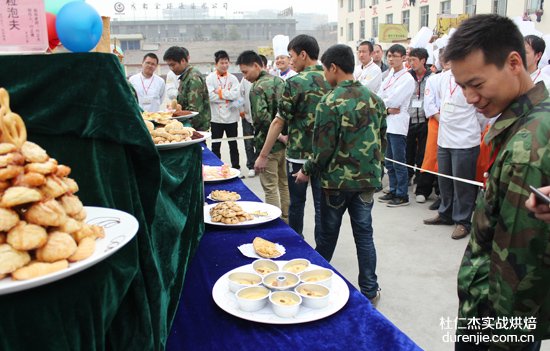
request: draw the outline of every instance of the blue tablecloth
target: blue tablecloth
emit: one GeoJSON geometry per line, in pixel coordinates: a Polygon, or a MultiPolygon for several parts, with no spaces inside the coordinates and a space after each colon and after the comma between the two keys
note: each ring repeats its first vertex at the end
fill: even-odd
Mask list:
{"type": "MultiPolygon", "coordinates": [[[[184,286],[178,309],[167,345],[167,350],[270,350],[420,350],[418,346],[375,309],[365,297],[346,280],[350,291],[350,296],[346,305],[338,312],[324,319],[308,323],[288,325],[273,325],[252,322],[235,317],[225,312],[216,305],[212,297],[212,289],[216,281],[226,272],[239,266],[251,263],[253,259],[243,256],[237,248],[240,244],[249,243],[257,236],[282,244],[287,252],[281,259],[305,258],[317,265],[335,269],[281,220],[277,219],[261,226],[249,228],[230,229],[208,226],[186,274],[184,286]]],[[[239,192],[244,201],[261,201],[238,179],[205,185],[205,194],[208,195],[212,190],[221,189],[239,192]]],[[[209,165],[220,165],[221,161],[205,148],[203,154],[203,163],[209,165]]],[[[349,258],[356,261],[354,252],[349,258]]]]}

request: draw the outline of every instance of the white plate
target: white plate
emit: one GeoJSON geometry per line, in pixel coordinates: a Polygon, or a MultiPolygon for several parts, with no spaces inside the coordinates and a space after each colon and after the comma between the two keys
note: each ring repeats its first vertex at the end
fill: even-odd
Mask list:
{"type": "Polygon", "coordinates": [[[254,216],[253,214],[253,219],[248,221],[240,222],[237,224],[226,224],[219,222],[211,222],[210,209],[214,207],[219,204],[210,204],[204,206],[204,222],[208,224],[227,227],[243,227],[254,226],[269,222],[274,220],[280,217],[282,212],[278,207],[268,204],[260,202],[246,201],[237,201],[236,203],[246,212],[251,213],[257,211],[267,212],[267,216],[254,216]]]}
{"type": "MultiPolygon", "coordinates": [[[[226,201],[226,200],[218,200],[211,197],[211,193],[206,197],[209,199],[213,201],[219,202],[226,201]]],[[[238,194],[238,199],[234,200],[227,200],[228,201],[238,201],[242,198],[241,197],[238,193],[237,196],[238,194]]]]}
{"type": "MultiPolygon", "coordinates": [[[[252,264],[248,264],[234,269],[228,272],[218,279],[214,285],[212,292],[213,299],[220,308],[230,314],[243,319],[256,322],[272,324],[295,324],[313,321],[321,319],[331,315],[337,312],[345,305],[349,298],[349,290],[347,285],[343,279],[336,274],[333,274],[330,291],[330,297],[328,305],[321,309],[313,309],[301,306],[297,316],[290,318],[283,318],[276,315],[272,310],[269,301],[263,309],[255,312],[245,312],[239,309],[236,299],[235,294],[229,290],[228,281],[229,274],[236,271],[243,272],[253,272],[252,264]]],[[[314,269],[323,268],[312,263],[308,270],[314,269]]],[[[275,261],[281,268],[287,261],[275,261]]]]}
{"type": "Polygon", "coordinates": [[[191,118],[198,115],[199,113],[200,112],[192,111],[191,114],[185,115],[183,116],[171,117],[171,119],[182,120],[190,119],[191,118]]]}
{"type": "Polygon", "coordinates": [[[157,149],[161,150],[172,149],[181,148],[190,145],[202,142],[210,138],[211,137],[211,133],[209,132],[205,132],[202,131],[198,132],[204,136],[200,138],[187,141],[171,143],[163,144],[156,144],[157,149]]]}
{"type": "Polygon", "coordinates": [[[210,173],[215,173],[219,174],[219,169],[220,171],[221,166],[210,166],[204,165],[203,168],[203,178],[204,182],[216,182],[228,180],[233,179],[239,176],[240,175],[240,171],[239,170],[234,168],[230,168],[230,174],[229,176],[225,178],[220,175],[216,176],[215,176],[210,173]]]}
{"type": "MultiPolygon", "coordinates": [[[[251,258],[259,259],[263,259],[263,257],[259,256],[254,249],[252,242],[247,244],[243,244],[239,246],[238,247],[239,251],[245,256],[251,258]]],[[[274,257],[270,259],[275,259],[280,257],[284,255],[286,251],[285,247],[277,243],[274,244],[276,248],[281,254],[275,257],[274,257]]]]}
{"type": "Polygon", "coordinates": [[[114,209],[95,207],[85,207],[87,214],[86,223],[98,225],[104,227],[105,231],[105,237],[101,239],[96,239],[96,248],[93,255],[81,261],[70,263],[68,268],[51,274],[27,280],[19,281],[13,280],[8,277],[0,280],[0,295],[7,294],[40,286],[65,278],[81,271],[103,260],[111,255],[128,243],[135,235],[139,227],[138,221],[130,214],[114,209]]]}

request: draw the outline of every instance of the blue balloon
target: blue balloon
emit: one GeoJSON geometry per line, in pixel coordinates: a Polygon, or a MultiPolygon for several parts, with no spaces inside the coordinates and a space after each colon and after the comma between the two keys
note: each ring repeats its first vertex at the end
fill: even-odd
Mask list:
{"type": "Polygon", "coordinates": [[[70,2],[63,6],[56,16],[56,28],[59,39],[65,48],[73,52],[88,52],[96,46],[100,39],[102,34],[103,26],[101,18],[97,11],[91,6],[84,2],[70,2]]]}

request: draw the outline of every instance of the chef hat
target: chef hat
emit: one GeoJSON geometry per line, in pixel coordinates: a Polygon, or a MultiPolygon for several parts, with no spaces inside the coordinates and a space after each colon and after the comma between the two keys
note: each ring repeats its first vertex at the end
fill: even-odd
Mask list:
{"type": "Polygon", "coordinates": [[[275,58],[282,55],[286,56],[290,56],[289,55],[287,48],[289,43],[289,37],[284,35],[277,35],[272,39],[274,55],[275,58]]]}
{"type": "Polygon", "coordinates": [[[416,35],[412,38],[409,46],[415,48],[426,48],[427,44],[429,43],[431,38],[433,35],[433,30],[427,27],[422,27],[416,35]]]}

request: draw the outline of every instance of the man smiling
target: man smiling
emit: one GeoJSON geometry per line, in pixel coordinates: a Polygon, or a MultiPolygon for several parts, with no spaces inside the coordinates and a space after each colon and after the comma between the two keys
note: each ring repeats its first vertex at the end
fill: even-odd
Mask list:
{"type": "Polygon", "coordinates": [[[500,115],[487,134],[486,141],[493,143],[493,162],[490,168],[485,191],[479,195],[473,220],[472,234],[464,255],[458,276],[459,307],[458,334],[475,334],[481,331],[468,328],[474,319],[490,318],[496,321],[531,318],[534,322],[531,328],[526,327],[512,328],[504,326],[484,329],[489,337],[500,336],[498,345],[493,339],[482,347],[462,342],[467,338],[458,338],[455,350],[540,350],[540,340],[550,338],[550,225],[529,215],[525,205],[530,193],[529,185],[539,188],[550,183],[550,118],[550,99],[543,81],[534,85],[527,69],[524,40],[516,26],[510,19],[496,15],[479,15],[463,22],[451,38],[445,54],[451,64],[456,83],[461,87],[468,102],[487,118],[500,115]],[[522,344],[512,342],[507,336],[518,336],[522,344]]]}

